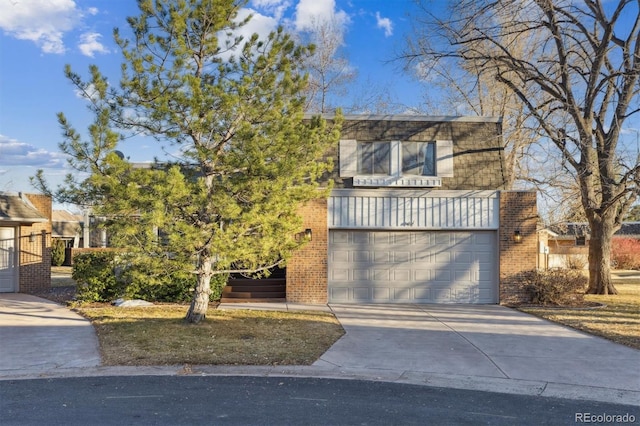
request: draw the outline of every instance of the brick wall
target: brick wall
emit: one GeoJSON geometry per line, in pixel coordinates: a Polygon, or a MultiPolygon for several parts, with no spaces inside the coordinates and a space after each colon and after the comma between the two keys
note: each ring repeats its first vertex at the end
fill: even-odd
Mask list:
{"type": "Polygon", "coordinates": [[[527,296],[520,286],[519,274],[524,271],[536,269],[537,265],[538,242],[537,223],[538,219],[536,197],[536,192],[512,191],[501,191],[500,197],[499,261],[500,269],[500,280],[499,291],[501,304],[509,304],[527,300],[527,296]],[[522,237],[522,241],[518,243],[513,238],[515,231],[519,231],[522,237]]]}
{"type": "Polygon", "coordinates": [[[327,199],[311,201],[301,209],[300,213],[303,218],[303,229],[312,229],[312,240],[295,253],[287,263],[286,274],[287,286],[286,297],[288,302],[301,303],[327,303],[327,264],[328,242],[327,213],[327,199]]]}
{"type": "Polygon", "coordinates": [[[51,226],[52,204],[50,196],[34,194],[24,194],[39,212],[49,220],[44,223],[35,223],[30,226],[20,226],[19,292],[30,293],[45,290],[51,287],[51,226]]]}

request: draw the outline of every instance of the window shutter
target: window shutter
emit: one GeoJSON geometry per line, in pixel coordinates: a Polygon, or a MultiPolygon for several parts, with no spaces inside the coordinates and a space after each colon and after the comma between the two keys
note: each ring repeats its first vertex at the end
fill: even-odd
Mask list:
{"type": "Polygon", "coordinates": [[[357,167],[358,163],[357,158],[357,140],[340,140],[339,151],[339,163],[340,177],[351,177],[356,176],[357,172],[357,167]]]}
{"type": "Polygon", "coordinates": [[[438,177],[454,177],[453,162],[453,141],[449,140],[437,140],[436,143],[436,156],[437,160],[436,171],[438,177]]]}

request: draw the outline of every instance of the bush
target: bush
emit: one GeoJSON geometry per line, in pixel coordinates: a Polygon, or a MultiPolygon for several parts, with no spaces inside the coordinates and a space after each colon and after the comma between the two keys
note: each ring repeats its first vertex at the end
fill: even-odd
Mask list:
{"type": "Polygon", "coordinates": [[[632,238],[613,238],[612,243],[612,251],[611,256],[612,264],[618,269],[640,269],[640,241],[632,238]]]}
{"type": "Polygon", "coordinates": [[[523,284],[531,299],[531,303],[543,305],[570,305],[575,303],[584,301],[584,291],[588,283],[588,279],[581,271],[566,269],[553,269],[549,270],[536,270],[528,271],[523,274],[523,284]]]}
{"type": "MultiPolygon", "coordinates": [[[[154,302],[183,302],[191,300],[196,283],[196,276],[180,263],[164,258],[126,256],[115,251],[96,252],[79,254],[74,257],[73,277],[78,284],[77,298],[82,301],[91,302],[108,302],[119,298],[136,299],[141,299],[154,302]]],[[[215,275],[211,281],[212,292],[210,300],[219,300],[223,289],[227,281],[227,275],[215,275]]]]}
{"type": "Polygon", "coordinates": [[[52,240],[51,256],[51,260],[52,266],[60,266],[64,263],[65,257],[65,253],[66,245],[64,241],[57,238],[52,240]]]}
{"type": "Polygon", "coordinates": [[[78,253],[73,260],[72,277],[78,285],[76,293],[77,300],[92,302],[105,302],[113,300],[123,296],[124,292],[124,286],[117,281],[115,273],[116,261],[116,252],[112,251],[95,251],[97,252],[78,253]]]}

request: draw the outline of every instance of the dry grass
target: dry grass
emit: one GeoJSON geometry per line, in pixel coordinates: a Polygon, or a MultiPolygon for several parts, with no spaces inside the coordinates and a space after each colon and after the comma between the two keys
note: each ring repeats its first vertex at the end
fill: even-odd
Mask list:
{"type": "Polygon", "coordinates": [[[594,309],[570,309],[556,308],[552,309],[542,308],[521,308],[522,311],[602,337],[640,350],[640,281],[625,280],[614,282],[619,294],[610,296],[598,295],[586,295],[585,299],[590,302],[596,302],[607,306],[594,309]]]}
{"type": "Polygon", "coordinates": [[[75,281],[71,277],[72,267],[68,266],[52,266],[51,269],[52,279],[51,283],[53,288],[74,286],[76,285],[75,281]]]}
{"type": "Polygon", "coordinates": [[[118,308],[107,305],[91,305],[75,309],[92,321],[97,332],[104,364],[109,365],[165,365],[188,364],[227,365],[311,365],[345,332],[333,315],[323,312],[286,312],[239,310],[217,310],[211,307],[205,321],[197,325],[182,322],[188,307],[179,305],[164,305],[141,308],[118,308]]]}

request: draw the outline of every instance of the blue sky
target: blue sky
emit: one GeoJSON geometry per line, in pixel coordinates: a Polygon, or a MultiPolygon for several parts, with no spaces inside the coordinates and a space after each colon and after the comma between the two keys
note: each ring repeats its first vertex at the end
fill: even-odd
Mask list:
{"type": "MultiPolygon", "coordinates": [[[[63,111],[75,128],[83,132],[92,118],[63,73],[65,64],[70,64],[74,71],[86,77],[89,64],[96,64],[112,82],[117,82],[122,59],[112,38],[113,28],[127,29],[126,17],[139,14],[134,0],[0,0],[0,191],[34,191],[28,180],[41,167],[54,187],[70,171],[58,147],[61,137],[55,113],[63,111]]],[[[387,63],[400,48],[410,25],[408,18],[414,6],[413,0],[252,0],[247,4],[254,14],[252,30],[263,33],[281,24],[294,31],[307,29],[311,19],[332,17],[344,27],[344,53],[359,76],[352,93],[365,93],[368,87],[385,88],[394,99],[408,106],[417,106],[420,101],[418,83],[409,76],[399,71],[399,64],[387,63]]],[[[137,141],[121,148],[132,161],[150,161],[159,153],[154,141],[137,141]]]]}

